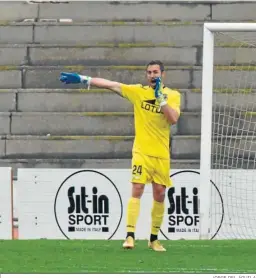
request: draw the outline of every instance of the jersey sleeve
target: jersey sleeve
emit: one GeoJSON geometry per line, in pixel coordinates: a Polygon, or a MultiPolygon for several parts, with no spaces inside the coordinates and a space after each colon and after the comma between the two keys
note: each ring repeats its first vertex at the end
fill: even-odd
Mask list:
{"type": "Polygon", "coordinates": [[[131,85],[121,84],[121,93],[123,97],[127,99],[132,103],[134,104],[139,98],[138,87],[140,85],[131,85]]]}
{"type": "Polygon", "coordinates": [[[180,93],[177,91],[173,91],[168,98],[168,103],[170,107],[174,109],[180,114],[180,105],[181,99],[180,101],[181,96],[180,98],[180,93]]]}

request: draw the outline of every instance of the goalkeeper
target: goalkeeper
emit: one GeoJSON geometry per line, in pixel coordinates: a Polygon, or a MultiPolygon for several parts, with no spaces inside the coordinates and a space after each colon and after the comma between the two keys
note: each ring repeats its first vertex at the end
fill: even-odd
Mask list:
{"type": "Polygon", "coordinates": [[[128,202],[126,226],[127,230],[127,236],[123,245],[124,248],[131,249],[135,247],[135,230],[140,208],[140,200],[143,194],[145,184],[151,183],[153,190],[153,204],[151,214],[152,219],[150,236],[148,246],[155,251],[166,251],[157,238],[163,220],[164,212],[164,201],[166,188],[171,186],[170,173],[170,151],[169,147],[170,129],[170,125],[177,123],[180,113],[180,94],[177,90],[172,90],[164,86],[163,81],[165,74],[164,66],[162,62],[158,61],[151,61],[146,68],[146,73],[148,86],[138,85],[128,85],[100,78],[80,75],[76,73],[61,73],[60,77],[60,81],[67,84],[74,83],[82,83],[88,86],[94,86],[111,90],[130,101],[134,106],[135,137],[132,154],[132,188],[131,197],[128,202]]]}

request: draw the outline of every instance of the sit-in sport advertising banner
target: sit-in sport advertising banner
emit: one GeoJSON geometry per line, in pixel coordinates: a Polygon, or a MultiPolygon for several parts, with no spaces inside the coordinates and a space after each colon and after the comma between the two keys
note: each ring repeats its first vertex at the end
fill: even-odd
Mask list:
{"type": "MultiPolygon", "coordinates": [[[[126,209],[128,200],[131,195],[131,171],[126,169],[26,169],[18,169],[18,179],[15,184],[17,199],[17,209],[19,221],[19,239],[37,239],[41,238],[54,239],[124,239],[126,232],[126,209]]],[[[169,172],[174,185],[166,190],[164,221],[159,235],[160,239],[174,240],[179,239],[198,239],[200,219],[199,212],[199,174],[197,170],[178,170],[169,172]]],[[[152,184],[145,187],[144,193],[141,199],[140,216],[137,223],[136,234],[136,239],[147,239],[150,233],[151,223],[152,193],[152,184]]],[[[223,221],[224,206],[221,193],[212,181],[212,198],[216,204],[214,220],[212,224],[211,238],[217,237],[223,221]]]]}

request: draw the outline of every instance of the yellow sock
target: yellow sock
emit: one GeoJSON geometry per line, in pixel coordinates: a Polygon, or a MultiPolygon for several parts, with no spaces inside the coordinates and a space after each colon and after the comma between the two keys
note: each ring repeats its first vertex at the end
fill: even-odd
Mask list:
{"type": "Polygon", "coordinates": [[[151,214],[152,219],[151,230],[151,234],[156,235],[158,235],[158,233],[160,229],[163,219],[164,213],[164,202],[161,202],[153,201],[153,206],[151,214]]]}
{"type": "Polygon", "coordinates": [[[135,229],[137,221],[139,215],[140,207],[140,199],[131,197],[129,200],[127,210],[127,232],[135,232],[135,229]]]}

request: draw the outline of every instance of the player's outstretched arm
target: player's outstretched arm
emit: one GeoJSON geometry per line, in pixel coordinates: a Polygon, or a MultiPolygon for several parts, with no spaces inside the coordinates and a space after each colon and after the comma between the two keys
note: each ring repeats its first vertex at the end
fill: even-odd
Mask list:
{"type": "Polygon", "coordinates": [[[111,90],[121,95],[121,83],[105,79],[101,78],[87,76],[76,74],[78,73],[62,72],[60,75],[60,81],[66,84],[72,84],[81,83],[87,85],[89,88],[91,85],[97,87],[111,90]]]}

